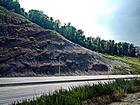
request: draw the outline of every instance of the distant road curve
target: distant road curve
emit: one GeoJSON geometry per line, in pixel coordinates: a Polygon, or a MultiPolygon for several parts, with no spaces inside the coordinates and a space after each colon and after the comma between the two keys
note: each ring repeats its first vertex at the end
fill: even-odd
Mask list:
{"type": "MultiPolygon", "coordinates": [[[[6,105],[13,102],[18,100],[20,101],[26,99],[31,99],[34,97],[39,97],[41,94],[46,93],[46,94],[51,91],[52,92],[57,89],[61,88],[67,89],[71,86],[77,86],[82,85],[88,82],[91,83],[96,83],[100,81],[101,82],[108,81],[108,75],[98,75],[96,76],[67,76],[49,77],[25,77],[7,78],[0,78],[0,105],[6,105]]],[[[140,75],[109,75],[109,79],[121,78],[125,78],[140,77],[140,75]]]]}

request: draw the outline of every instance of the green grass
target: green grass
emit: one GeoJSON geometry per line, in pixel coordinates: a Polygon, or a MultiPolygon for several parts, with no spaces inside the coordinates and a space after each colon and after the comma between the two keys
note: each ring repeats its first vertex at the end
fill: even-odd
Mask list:
{"type": "Polygon", "coordinates": [[[20,29],[16,29],[15,32],[19,33],[19,32],[23,31],[23,28],[18,28],[20,29]]]}
{"type": "MultiPolygon", "coordinates": [[[[130,65],[130,72],[133,74],[140,74],[140,62],[138,58],[134,57],[128,57],[126,56],[122,57],[118,56],[113,56],[105,54],[100,54],[104,57],[112,60],[117,60],[121,61],[130,65]]],[[[119,69],[117,70],[121,69],[125,69],[123,68],[119,67],[121,68],[117,67],[115,67],[119,69]]]]}
{"type": "Polygon", "coordinates": [[[133,92],[140,91],[140,79],[138,78],[133,79],[129,80],[120,79],[116,79],[114,82],[110,82],[102,84],[103,83],[93,84],[88,84],[88,83],[82,86],[75,87],[71,87],[67,90],[62,88],[52,93],[54,94],[49,93],[48,95],[43,95],[35,100],[25,100],[21,103],[13,103],[13,105],[49,105],[82,105],[85,103],[89,102],[90,99],[90,103],[96,103],[99,105],[107,104],[112,102],[113,101],[120,101],[121,98],[128,92],[133,92]]]}
{"type": "Polygon", "coordinates": [[[8,10],[1,6],[0,7],[0,13],[5,13],[10,12],[8,10]]]}
{"type": "Polygon", "coordinates": [[[114,70],[115,69],[122,71],[127,69],[129,67],[119,66],[114,66],[114,70]]]}

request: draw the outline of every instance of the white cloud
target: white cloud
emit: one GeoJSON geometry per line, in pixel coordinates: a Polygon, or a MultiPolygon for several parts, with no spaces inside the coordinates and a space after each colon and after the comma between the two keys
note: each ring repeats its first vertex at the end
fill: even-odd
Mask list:
{"type": "Polygon", "coordinates": [[[58,19],[62,22],[60,23],[66,23],[71,22],[73,26],[77,28],[77,29],[81,29],[83,30],[85,35],[87,36],[91,36],[95,37],[99,36],[103,39],[111,39],[111,38],[108,33],[103,26],[100,25],[96,23],[96,20],[97,16],[108,13],[113,10],[113,9],[106,6],[106,1],[108,0],[20,0],[21,7],[25,8],[26,12],[27,11],[31,9],[43,10],[44,13],[49,16],[52,16],[55,20],[58,19]]]}

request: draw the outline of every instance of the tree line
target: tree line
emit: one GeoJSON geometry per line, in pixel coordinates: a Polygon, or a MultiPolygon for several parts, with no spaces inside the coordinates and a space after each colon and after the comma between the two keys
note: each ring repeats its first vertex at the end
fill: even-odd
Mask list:
{"type": "Polygon", "coordinates": [[[19,2],[16,0],[0,0],[0,6],[2,6],[6,8],[7,9],[22,15],[31,21],[37,24],[46,29],[49,29],[54,30],[58,32],[66,38],[82,46],[92,50],[95,51],[108,54],[111,55],[124,56],[128,56],[135,57],[140,56],[140,47],[138,46],[133,45],[135,44],[124,42],[119,42],[117,43],[113,40],[104,40],[99,37],[87,37],[84,35],[84,31],[80,29],[76,29],[75,27],[70,24],[72,23],[63,24],[59,21],[61,20],[54,20],[53,17],[50,17],[43,13],[43,11],[37,10],[33,10],[33,9],[28,12],[25,12],[24,8],[21,8],[19,2]]]}

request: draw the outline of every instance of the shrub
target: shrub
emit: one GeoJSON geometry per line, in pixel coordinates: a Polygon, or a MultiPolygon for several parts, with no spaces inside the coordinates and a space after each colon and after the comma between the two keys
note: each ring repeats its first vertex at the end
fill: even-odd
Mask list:
{"type": "Polygon", "coordinates": [[[123,89],[115,91],[113,95],[111,97],[112,101],[118,102],[122,100],[121,99],[124,95],[124,90],[123,89]]]}
{"type": "Polygon", "coordinates": [[[35,41],[35,38],[32,36],[29,37],[31,41],[35,41]]]}
{"type": "Polygon", "coordinates": [[[15,52],[16,51],[20,51],[21,49],[21,47],[14,47],[15,52]]]}
{"type": "Polygon", "coordinates": [[[48,39],[47,38],[46,42],[49,43],[52,41],[48,39]]]}
{"type": "Polygon", "coordinates": [[[62,42],[60,42],[61,47],[63,45],[65,44],[62,42]]]}

